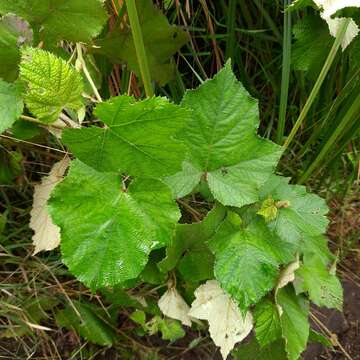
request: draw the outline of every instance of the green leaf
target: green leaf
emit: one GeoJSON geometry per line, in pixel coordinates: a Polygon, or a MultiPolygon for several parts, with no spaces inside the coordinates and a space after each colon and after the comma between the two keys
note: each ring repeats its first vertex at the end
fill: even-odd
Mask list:
{"type": "Polygon", "coordinates": [[[31,23],[34,28],[38,30],[42,40],[49,40],[53,41],[66,40],[73,42],[89,42],[100,33],[107,20],[107,15],[101,0],[5,0],[0,0],[0,14],[13,13],[20,16],[31,23]]]}
{"type": "Polygon", "coordinates": [[[91,304],[87,304],[72,300],[72,302],[79,314],[77,314],[73,308],[69,305],[64,309],[57,312],[55,316],[57,324],[62,327],[65,327],[70,330],[75,330],[80,336],[93,343],[100,345],[111,345],[116,339],[116,334],[112,328],[106,323],[106,314],[102,309],[91,304]],[[100,318],[99,314],[103,315],[100,318]]]}
{"type": "Polygon", "coordinates": [[[27,83],[27,91],[25,97],[25,102],[30,111],[42,121],[45,123],[51,123],[57,120],[63,108],[69,108],[74,110],[78,110],[83,106],[81,94],[83,90],[82,78],[78,72],[63,60],[48,52],[40,49],[31,48],[27,48],[22,51],[22,58],[20,66],[20,78],[27,83]]]}
{"type": "Polygon", "coordinates": [[[292,286],[288,285],[287,287],[280,289],[277,294],[277,303],[281,308],[282,313],[281,318],[282,334],[286,344],[286,349],[289,360],[297,360],[302,352],[306,349],[306,347],[309,335],[309,324],[308,320],[309,310],[309,302],[301,295],[297,297],[292,286]]]}
{"type": "Polygon", "coordinates": [[[249,343],[240,346],[231,353],[231,354],[235,360],[288,360],[286,355],[284,342],[281,340],[275,342],[263,347],[261,347],[254,337],[253,337],[249,343]]]}
{"type": "Polygon", "coordinates": [[[0,79],[0,134],[10,127],[19,118],[22,113],[23,109],[22,92],[20,86],[15,84],[10,84],[0,79]]]}
{"type": "Polygon", "coordinates": [[[175,341],[179,339],[184,337],[186,334],[185,330],[184,330],[179,321],[171,319],[164,319],[160,322],[159,326],[159,330],[161,331],[163,340],[175,341]]]}
{"type": "Polygon", "coordinates": [[[325,216],[328,211],[326,203],[323,199],[314,194],[309,194],[304,186],[292,185],[287,184],[290,179],[272,175],[263,187],[260,193],[261,199],[266,199],[270,196],[277,202],[286,204],[285,206],[279,207],[276,219],[267,225],[279,235],[286,243],[292,244],[296,249],[303,245],[307,247],[313,242],[313,238],[321,235],[325,233],[329,221],[325,216]]]}
{"type": "MultiPolygon", "coordinates": [[[[203,249],[205,241],[209,239],[215,232],[225,217],[226,212],[225,208],[220,205],[217,205],[209,212],[204,220],[198,223],[186,224],[177,224],[175,235],[166,250],[166,257],[158,265],[161,271],[166,272],[175,268],[178,263],[185,255],[186,259],[187,254],[191,254],[193,250],[203,249]]],[[[187,266],[183,264],[183,275],[187,272],[184,267],[187,266]]]]}
{"type": "Polygon", "coordinates": [[[323,306],[330,308],[335,308],[341,311],[342,310],[343,296],[343,292],[341,284],[338,278],[333,273],[332,275],[320,258],[315,254],[304,256],[303,265],[297,270],[296,274],[301,277],[303,290],[308,292],[310,300],[320,307],[323,306]]]}
{"type": "Polygon", "coordinates": [[[0,77],[7,81],[14,81],[18,75],[18,67],[21,57],[19,47],[25,44],[30,45],[32,44],[33,33],[28,23],[22,19],[12,14],[4,15],[0,20],[0,77]]]}
{"type": "Polygon", "coordinates": [[[227,218],[213,237],[209,240],[209,245],[215,256],[215,264],[214,271],[216,279],[221,283],[222,288],[228,292],[239,304],[239,307],[243,310],[256,303],[268,292],[275,286],[278,276],[278,268],[279,264],[291,261],[293,257],[292,249],[278,237],[268,229],[263,219],[256,217],[245,227],[242,227],[241,220],[237,214],[233,213],[229,213],[227,218]]]}
{"type": "Polygon", "coordinates": [[[98,105],[95,110],[95,115],[101,119],[107,126],[103,128],[93,126],[88,128],[78,129],[68,129],[63,132],[63,140],[80,160],[99,171],[112,172],[123,172],[134,176],[157,177],[174,173],[180,168],[185,155],[185,148],[181,143],[173,138],[175,134],[184,124],[188,116],[188,111],[170,102],[164,98],[156,97],[137,102],[133,97],[123,96],[118,96],[98,105]]]}
{"type": "MultiPolygon", "coordinates": [[[[152,2],[151,0],[138,0],[136,2],[145,48],[150,70],[151,78],[159,82],[161,86],[173,78],[175,70],[175,64],[172,57],[188,40],[186,33],[178,27],[170,25],[167,19],[152,2]]],[[[94,51],[106,55],[112,62],[119,63],[126,62],[131,70],[135,72],[140,79],[141,75],[130,26],[121,27],[117,26],[114,30],[108,33],[105,37],[95,41],[95,46],[94,51]]]]}
{"type": "MultiPolygon", "coordinates": [[[[232,72],[229,61],[222,70],[211,80],[207,81],[195,90],[188,91],[185,95],[182,104],[192,110],[192,121],[188,122],[179,136],[188,146],[190,153],[190,161],[194,170],[190,173],[191,169],[187,168],[188,183],[182,183],[182,188],[188,190],[192,188],[196,178],[200,180],[199,175],[199,169],[207,180],[211,191],[215,198],[224,205],[240,207],[257,201],[259,188],[263,185],[275,167],[281,153],[281,148],[270,141],[258,137],[256,131],[259,125],[258,102],[250,96],[232,72]]],[[[182,191],[180,195],[185,195],[182,191]]]]}
{"type": "Polygon", "coordinates": [[[57,186],[49,203],[50,212],[54,221],[61,229],[61,248],[64,262],[78,279],[93,289],[101,287],[112,286],[133,278],[137,277],[144,268],[148,260],[148,255],[153,248],[166,245],[170,242],[175,225],[180,217],[179,209],[172,199],[171,194],[166,185],[156,180],[136,180],[132,182],[126,191],[122,190],[122,182],[120,176],[109,173],[99,173],[76,159],[71,163],[69,174],[62,183],[57,186]]]}
{"type": "Polygon", "coordinates": [[[255,322],[255,328],[256,338],[261,347],[263,347],[281,338],[282,334],[281,329],[281,325],[279,313],[277,306],[268,298],[264,298],[261,302],[257,304],[253,313],[255,322]]]}
{"type": "Polygon", "coordinates": [[[129,318],[138,324],[145,326],[146,320],[146,315],[144,311],[140,310],[135,310],[129,317],[129,318]]]}
{"type": "Polygon", "coordinates": [[[270,197],[269,197],[263,201],[260,210],[256,213],[259,215],[263,216],[266,222],[269,222],[275,220],[277,215],[277,208],[276,203],[270,196],[270,197]]]}
{"type": "Polygon", "coordinates": [[[319,333],[312,329],[310,329],[309,338],[309,342],[322,344],[323,345],[329,348],[333,348],[332,341],[331,343],[330,339],[323,335],[324,334],[319,333]]]}
{"type": "Polygon", "coordinates": [[[329,28],[325,21],[317,15],[308,15],[296,23],[293,28],[293,33],[296,41],[294,43],[292,47],[292,67],[296,70],[306,71],[306,75],[312,78],[316,78],[318,75],[332,46],[333,40],[329,33],[329,28]]]}

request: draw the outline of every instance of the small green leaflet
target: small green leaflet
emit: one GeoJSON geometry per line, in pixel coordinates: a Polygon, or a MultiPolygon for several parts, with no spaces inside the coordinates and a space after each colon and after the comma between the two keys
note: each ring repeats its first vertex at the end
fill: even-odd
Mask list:
{"type": "Polygon", "coordinates": [[[269,222],[275,220],[277,215],[277,209],[276,202],[269,196],[268,198],[264,200],[259,211],[258,210],[257,214],[263,216],[266,222],[269,222]]]}
{"type": "Polygon", "coordinates": [[[296,296],[295,292],[291,284],[281,289],[280,288],[277,294],[277,303],[280,308],[281,317],[280,317],[282,329],[282,334],[286,344],[286,349],[289,360],[298,360],[301,354],[306,348],[309,335],[309,324],[308,320],[309,310],[309,302],[302,295],[296,296]]]}
{"type": "Polygon", "coordinates": [[[81,96],[83,89],[82,79],[79,73],[72,67],[63,60],[48,52],[40,49],[31,48],[27,48],[22,51],[22,58],[20,66],[20,78],[27,83],[27,91],[25,97],[25,102],[30,111],[44,123],[51,123],[57,120],[63,108],[68,108],[76,110],[80,109],[83,105],[81,96]]]}
{"type": "Polygon", "coordinates": [[[303,290],[308,292],[310,300],[320,307],[323,306],[330,308],[335,308],[341,311],[342,310],[343,294],[341,283],[335,274],[331,274],[317,254],[307,255],[304,255],[303,265],[298,269],[296,273],[301,279],[301,286],[303,290]]]}
{"type": "Polygon", "coordinates": [[[302,246],[308,242],[312,243],[312,238],[319,236],[325,233],[328,224],[328,220],[325,215],[328,211],[327,205],[323,199],[314,194],[309,194],[304,186],[292,185],[287,184],[290,179],[272,175],[263,187],[260,193],[260,198],[266,200],[270,195],[276,202],[287,202],[287,207],[279,207],[276,219],[267,225],[273,230],[286,242],[296,247],[302,246]]]}
{"type": "Polygon", "coordinates": [[[198,184],[202,175],[208,182],[210,189],[216,200],[225,205],[240,207],[257,201],[259,188],[263,185],[274,169],[281,154],[281,148],[270,141],[260,138],[256,133],[259,123],[258,102],[250,96],[232,72],[230,62],[211,80],[207,81],[195,90],[187,91],[181,104],[192,110],[192,118],[178,135],[187,145],[190,152],[190,161],[194,173],[191,177],[191,168],[187,165],[184,174],[176,174],[175,179],[167,179],[168,184],[175,183],[176,188],[181,190],[179,195],[184,195],[183,189],[188,190],[195,184],[196,176],[198,184]],[[184,175],[182,183],[178,180],[184,175]]]}
{"type": "Polygon", "coordinates": [[[40,38],[43,40],[48,40],[51,46],[53,41],[66,40],[73,42],[89,42],[100,33],[107,20],[107,16],[102,0],[4,0],[0,0],[0,14],[13,13],[27,20],[35,29],[39,31],[40,38]]]}
{"type": "Polygon", "coordinates": [[[20,18],[11,14],[3,16],[0,20],[0,78],[1,78],[7,81],[14,81],[18,75],[18,67],[21,57],[19,47],[23,45],[31,45],[33,34],[31,29],[28,23],[20,18]]]}
{"type": "Polygon", "coordinates": [[[158,264],[160,271],[167,272],[175,268],[180,261],[182,264],[183,274],[187,272],[185,264],[192,263],[191,259],[187,260],[187,256],[191,254],[193,250],[200,251],[204,250],[205,242],[214,234],[225,217],[226,213],[225,208],[220,205],[216,205],[201,222],[189,224],[177,224],[175,234],[170,244],[166,250],[166,257],[158,264]]]}
{"type": "Polygon", "coordinates": [[[136,101],[133,97],[119,96],[98,105],[95,110],[95,115],[103,121],[107,126],[103,128],[93,126],[88,128],[76,129],[68,129],[63,132],[63,141],[80,160],[99,171],[110,172],[122,172],[133,176],[158,177],[175,173],[180,168],[186,152],[183,144],[174,139],[174,135],[184,124],[188,117],[188,110],[171,103],[167,99],[160,97],[155,97],[141,101],[136,101]]]}
{"type": "MultiPolygon", "coordinates": [[[[172,57],[188,40],[185,32],[176,26],[171,26],[166,18],[154,4],[152,0],[137,0],[136,2],[145,48],[150,70],[151,78],[163,85],[173,78],[175,70],[175,65],[172,57]]],[[[129,26],[122,27],[118,26],[104,37],[95,41],[94,51],[106,55],[112,62],[119,63],[126,62],[131,70],[135,72],[140,79],[141,76],[131,31],[129,26]]]]}
{"type": "Polygon", "coordinates": [[[153,248],[167,245],[170,241],[176,224],[180,217],[180,211],[172,199],[170,191],[166,185],[157,180],[136,180],[131,183],[128,189],[124,190],[120,176],[109,173],[99,173],[76,159],[71,164],[69,174],[61,184],[56,187],[49,202],[50,213],[54,221],[61,229],[61,249],[64,262],[75,276],[92,289],[115,285],[138,276],[144,268],[148,260],[148,255],[153,248]]]}
{"type": "Polygon", "coordinates": [[[17,84],[10,84],[0,79],[0,134],[8,128],[19,118],[23,110],[22,91],[21,87],[17,84]]]}
{"type": "Polygon", "coordinates": [[[58,311],[55,315],[56,322],[60,327],[64,327],[70,330],[75,330],[80,336],[89,341],[96,344],[105,346],[106,345],[110,345],[117,340],[117,336],[112,327],[108,324],[110,319],[107,318],[107,314],[103,309],[92,304],[81,303],[80,301],[73,301],[72,303],[78,311],[79,316],[70,305],[67,305],[65,309],[58,311]]]}
{"type": "Polygon", "coordinates": [[[292,249],[284,242],[268,229],[263,219],[256,217],[244,228],[239,216],[234,213],[228,213],[228,217],[220,227],[216,234],[209,240],[209,245],[215,256],[215,264],[214,271],[216,279],[221,283],[222,288],[226,291],[238,302],[239,306],[242,310],[246,310],[251,305],[256,303],[268,292],[275,286],[278,276],[278,264],[290,262],[293,258],[292,249]]]}
{"type": "Polygon", "coordinates": [[[263,347],[270,344],[275,341],[281,338],[282,334],[281,329],[281,325],[279,313],[277,306],[269,298],[265,298],[257,304],[253,313],[254,318],[255,322],[255,328],[256,338],[259,344],[263,347]]]}

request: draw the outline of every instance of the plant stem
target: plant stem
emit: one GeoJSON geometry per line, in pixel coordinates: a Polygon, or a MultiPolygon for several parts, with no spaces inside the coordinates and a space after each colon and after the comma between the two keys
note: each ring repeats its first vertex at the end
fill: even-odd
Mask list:
{"type": "Polygon", "coordinates": [[[335,143],[338,138],[341,134],[346,128],[349,123],[353,118],[359,114],[360,108],[360,94],[359,94],[347,112],[339,125],[325,144],[321,150],[319,154],[306,171],[301,177],[298,183],[302,184],[309,178],[316,168],[321,169],[320,165],[322,161],[331,148],[335,143]]]}
{"type": "Polygon", "coordinates": [[[351,19],[347,18],[343,23],[339,30],[333,45],[327,58],[316,82],[294,126],[285,142],[283,146],[283,150],[285,151],[294,138],[298,130],[302,124],[308,113],[313,103],[330,68],[334,60],[338,50],[345,36],[348,25],[351,19]]]}
{"type": "Polygon", "coordinates": [[[148,97],[153,97],[154,95],[153,88],[151,82],[151,77],[145,49],[142,33],[137,10],[135,0],[126,0],[126,5],[133,37],[133,39],[137,57],[144,86],[146,95],[148,97]]]}
{"type": "Polygon", "coordinates": [[[287,10],[287,6],[291,4],[291,0],[284,0],[284,19],[283,42],[283,48],[282,71],[281,90],[280,99],[279,116],[277,132],[277,136],[276,140],[278,144],[282,143],[284,134],[286,118],[286,114],[288,98],[289,82],[290,78],[291,56],[291,37],[292,33],[291,24],[291,12],[287,10]]]}

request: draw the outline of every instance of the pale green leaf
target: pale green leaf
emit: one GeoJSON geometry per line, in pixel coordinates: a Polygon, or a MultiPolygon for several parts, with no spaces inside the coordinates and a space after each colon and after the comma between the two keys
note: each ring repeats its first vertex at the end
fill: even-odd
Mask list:
{"type": "Polygon", "coordinates": [[[281,338],[282,334],[281,330],[281,326],[279,313],[277,307],[269,298],[264,298],[261,302],[257,304],[253,313],[254,317],[256,338],[258,342],[262,347],[266,346],[275,341],[281,338]]]}
{"type": "Polygon", "coordinates": [[[27,86],[27,91],[25,97],[25,102],[30,111],[43,122],[48,123],[56,122],[63,108],[68,108],[78,110],[83,106],[81,94],[83,90],[82,78],[78,72],[63,60],[48,52],[40,49],[31,48],[27,48],[22,51],[22,58],[20,66],[20,78],[26,82],[27,86]]]}
{"type": "Polygon", "coordinates": [[[192,188],[196,178],[199,178],[199,169],[203,174],[204,178],[207,179],[210,189],[216,200],[223,204],[240,207],[257,201],[259,188],[263,185],[275,167],[281,153],[281,148],[270,141],[258,137],[256,132],[259,125],[258,102],[250,96],[232,72],[230,61],[225,66],[212,80],[208,80],[198,88],[187,92],[181,104],[192,110],[192,121],[188,122],[179,136],[188,146],[190,153],[190,161],[193,165],[193,174],[188,168],[187,175],[189,179],[188,184],[183,183],[182,188],[188,190],[192,188]]]}
{"type": "MultiPolygon", "coordinates": [[[[160,85],[163,85],[173,78],[175,71],[175,64],[172,57],[188,40],[185,32],[178,27],[170,25],[167,19],[154,4],[152,0],[138,0],[136,3],[148,62],[150,70],[151,78],[159,82],[160,85]]],[[[104,37],[96,41],[94,51],[106,55],[112,62],[119,63],[126,62],[131,70],[135,72],[140,79],[141,75],[130,26],[118,26],[104,37]]]]}
{"type": "Polygon", "coordinates": [[[30,45],[32,44],[32,39],[33,33],[28,23],[22,19],[12,14],[7,14],[0,19],[0,77],[7,81],[14,81],[18,75],[18,67],[21,57],[19,47],[25,44],[30,45]]]}
{"type": "Polygon", "coordinates": [[[311,255],[305,255],[304,258],[303,264],[296,273],[302,279],[302,289],[308,292],[310,300],[320,307],[323,306],[330,308],[335,308],[341,311],[343,300],[343,290],[340,282],[336,275],[330,273],[330,272],[319,257],[315,254],[311,255]]]}
{"type": "Polygon", "coordinates": [[[261,191],[260,195],[263,200],[271,196],[276,202],[286,202],[287,205],[279,208],[276,219],[267,225],[273,230],[286,242],[296,247],[304,246],[308,247],[314,237],[317,237],[325,233],[329,221],[326,217],[328,210],[326,203],[322,198],[314,194],[309,194],[304,186],[292,185],[287,184],[290,179],[272,175],[266,183],[261,191]]]}
{"type": "Polygon", "coordinates": [[[103,128],[93,126],[88,128],[78,129],[68,129],[63,132],[63,141],[80,160],[99,171],[112,172],[122,172],[132,175],[150,177],[158,177],[175,173],[180,168],[185,156],[185,148],[181,143],[173,138],[175,134],[186,122],[188,115],[188,111],[160,97],[155,97],[141,101],[136,101],[133,97],[123,96],[118,96],[98,105],[95,110],[95,115],[101,119],[107,126],[103,128]]]}
{"type": "Polygon", "coordinates": [[[216,234],[210,239],[209,245],[215,255],[215,264],[214,271],[216,279],[220,282],[222,287],[238,302],[241,309],[245,310],[251,305],[256,303],[268,292],[276,285],[279,264],[291,261],[293,257],[292,250],[288,245],[268,229],[263,219],[256,217],[247,225],[241,224],[240,220],[237,214],[229,213],[228,217],[220,227],[216,234]]]}
{"type": "Polygon", "coordinates": [[[277,303],[280,309],[281,317],[280,317],[282,329],[282,334],[286,344],[286,349],[289,360],[295,360],[299,359],[300,355],[306,348],[309,335],[309,324],[308,320],[309,310],[309,302],[301,295],[297,297],[291,284],[286,287],[279,290],[277,294],[277,303]]]}
{"type": "Polygon", "coordinates": [[[40,39],[50,39],[53,41],[62,40],[66,40],[74,42],[89,42],[100,33],[107,20],[107,15],[102,0],[0,0],[0,14],[13,13],[20,16],[31,23],[35,29],[39,29],[40,39]]]}
{"type": "Polygon", "coordinates": [[[269,222],[275,220],[277,215],[277,208],[276,203],[270,196],[262,202],[261,208],[258,210],[257,214],[263,216],[266,222],[269,222]]]}
{"type": "Polygon", "coordinates": [[[64,262],[78,279],[93,289],[101,287],[112,286],[133,278],[137,277],[146,265],[151,249],[168,244],[180,215],[179,209],[172,199],[170,191],[166,185],[156,180],[134,180],[125,192],[120,176],[110,173],[99,173],[76,159],[71,163],[69,174],[61,184],[57,186],[49,203],[50,212],[54,222],[61,228],[61,249],[64,262]]]}
{"type": "Polygon", "coordinates": [[[10,84],[0,79],[0,134],[7,129],[19,118],[22,113],[23,109],[23,102],[21,94],[21,89],[18,85],[10,84]]]}

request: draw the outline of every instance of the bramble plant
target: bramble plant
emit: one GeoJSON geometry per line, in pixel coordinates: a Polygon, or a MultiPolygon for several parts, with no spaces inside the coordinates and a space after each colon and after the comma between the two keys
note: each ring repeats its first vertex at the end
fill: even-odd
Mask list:
{"type": "MultiPolygon", "coordinates": [[[[289,184],[290,179],[276,174],[276,167],[283,152],[283,147],[257,135],[259,120],[258,103],[236,79],[229,60],[215,77],[186,92],[180,104],[174,104],[165,97],[151,96],[143,100],[124,95],[102,99],[94,73],[93,56],[100,54],[112,60],[124,61],[151,88],[151,79],[163,85],[172,75],[173,63],[172,56],[187,40],[183,30],[170,25],[150,1],[141,0],[138,5],[141,45],[125,24],[118,33],[103,34],[107,16],[101,0],[46,1],[44,6],[33,0],[0,0],[0,77],[0,132],[29,122],[52,132],[68,153],[35,188],[30,224],[34,232],[35,252],[54,249],[60,244],[62,260],[72,274],[94,292],[98,290],[110,298],[123,295],[128,305],[138,309],[130,316],[144,334],[162,333],[163,339],[174,340],[185,335],[184,329],[205,327],[201,320],[208,320],[210,335],[225,360],[236,345],[254,331],[251,341],[233,351],[234,358],[247,359],[255,352],[268,354],[269,358],[297,360],[310,340],[327,341],[309,327],[309,303],[342,310],[342,287],[335,273],[336,259],[328,249],[325,234],[328,223],[326,216],[328,209],[323,199],[307,192],[304,186],[289,184]],[[129,296],[125,290],[141,286],[147,289],[142,299],[129,296]],[[155,294],[158,301],[156,309],[148,303],[155,294]],[[150,29],[159,26],[155,38],[150,36],[150,29]],[[146,50],[147,60],[138,58],[142,50],[146,50]],[[60,40],[64,48],[55,47],[60,40]]],[[[83,318],[90,322],[89,328],[70,321],[72,307],[59,311],[56,317],[60,325],[79,329],[80,335],[104,346],[116,340],[112,329],[90,314],[89,308],[79,303],[76,307],[83,318]],[[100,326],[102,336],[94,339],[90,326],[100,326]]]]}

